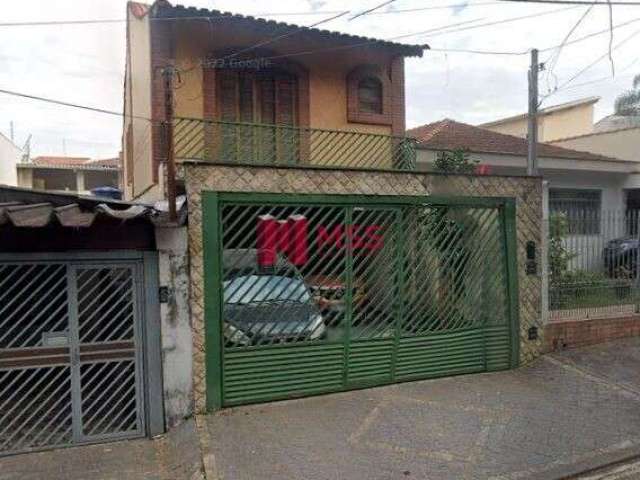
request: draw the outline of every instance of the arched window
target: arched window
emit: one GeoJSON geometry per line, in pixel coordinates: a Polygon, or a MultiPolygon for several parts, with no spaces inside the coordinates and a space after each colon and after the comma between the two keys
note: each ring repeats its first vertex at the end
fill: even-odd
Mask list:
{"type": "Polygon", "coordinates": [[[358,102],[358,110],[360,113],[383,114],[383,86],[381,81],[377,77],[368,76],[359,80],[357,88],[358,102]]]}
{"type": "Polygon", "coordinates": [[[390,100],[391,96],[391,84],[388,74],[379,67],[374,65],[363,65],[351,71],[347,77],[347,113],[349,122],[384,125],[392,125],[392,118],[391,114],[392,104],[390,100]]]}

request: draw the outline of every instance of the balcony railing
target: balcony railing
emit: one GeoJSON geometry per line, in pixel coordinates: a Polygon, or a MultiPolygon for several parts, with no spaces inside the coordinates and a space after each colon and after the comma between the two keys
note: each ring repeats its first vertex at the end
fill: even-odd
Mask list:
{"type": "Polygon", "coordinates": [[[174,140],[175,158],[179,161],[191,160],[214,163],[275,166],[301,166],[395,170],[414,170],[416,163],[416,141],[410,138],[348,131],[328,130],[292,126],[225,122],[183,118],[176,118],[174,125],[174,140]]]}

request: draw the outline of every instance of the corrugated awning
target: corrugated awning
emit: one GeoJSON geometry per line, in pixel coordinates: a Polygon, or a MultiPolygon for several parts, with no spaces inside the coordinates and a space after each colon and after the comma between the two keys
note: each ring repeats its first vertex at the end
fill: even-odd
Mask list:
{"type": "MultiPolygon", "coordinates": [[[[90,228],[99,216],[109,218],[124,222],[136,219],[146,219],[155,225],[169,225],[166,206],[159,202],[155,205],[119,201],[94,197],[55,193],[28,189],[0,186],[0,226],[10,226],[24,228],[40,228],[55,224],[65,227],[76,228],[90,228]]],[[[184,196],[178,198],[178,224],[184,224],[186,220],[186,202],[184,196]]]]}

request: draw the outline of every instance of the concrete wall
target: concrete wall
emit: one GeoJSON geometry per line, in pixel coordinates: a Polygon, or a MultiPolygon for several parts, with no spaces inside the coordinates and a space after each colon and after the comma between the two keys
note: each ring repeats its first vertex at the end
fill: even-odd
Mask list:
{"type": "Polygon", "coordinates": [[[152,164],[151,122],[147,119],[152,118],[151,103],[151,77],[152,79],[150,52],[149,17],[137,18],[127,9],[127,24],[128,44],[127,48],[124,101],[124,109],[125,115],[122,141],[123,145],[123,190],[125,199],[131,199],[138,198],[142,200],[154,199],[162,196],[158,184],[154,182],[152,164]],[[127,145],[126,135],[130,125],[133,131],[133,140],[132,145],[127,145]],[[133,164],[133,173],[128,171],[133,164]]]}
{"type": "Polygon", "coordinates": [[[557,146],[582,151],[586,151],[622,159],[640,162],[640,127],[599,133],[570,138],[561,139],[550,143],[552,143],[557,146]]]}
{"type": "Polygon", "coordinates": [[[166,422],[168,427],[174,426],[193,413],[192,364],[192,347],[193,343],[191,330],[189,296],[189,270],[187,232],[186,227],[179,228],[156,228],[156,242],[159,255],[159,286],[168,288],[168,302],[160,304],[164,402],[166,422]]]}
{"type": "MultiPolygon", "coordinates": [[[[593,104],[586,104],[542,114],[538,117],[538,133],[539,141],[546,142],[566,137],[587,134],[593,132],[593,104]]],[[[528,129],[528,120],[526,116],[507,120],[498,124],[485,126],[481,125],[481,127],[492,131],[526,138],[528,129]]]]}
{"type": "Polygon", "coordinates": [[[542,338],[529,341],[527,331],[535,325],[542,335],[541,297],[541,274],[529,275],[524,271],[527,241],[541,243],[542,195],[541,178],[447,175],[416,173],[382,172],[343,170],[284,169],[253,167],[233,167],[185,164],[184,168],[189,210],[189,234],[191,297],[190,301],[192,316],[193,338],[194,390],[196,411],[203,411],[205,407],[205,361],[202,216],[201,195],[203,191],[233,191],[287,193],[396,195],[444,195],[505,196],[516,198],[520,310],[521,362],[525,363],[538,356],[542,348],[542,338]]]}
{"type": "Polygon", "coordinates": [[[0,184],[12,186],[18,186],[18,175],[16,165],[21,161],[22,155],[22,151],[16,146],[10,140],[0,133],[0,184]]]}

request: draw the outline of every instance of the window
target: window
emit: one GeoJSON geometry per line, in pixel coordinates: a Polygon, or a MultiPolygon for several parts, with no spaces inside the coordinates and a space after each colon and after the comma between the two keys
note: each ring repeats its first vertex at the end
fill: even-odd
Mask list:
{"type": "Polygon", "coordinates": [[[352,70],[347,77],[347,109],[349,122],[382,125],[392,125],[391,81],[388,74],[377,66],[365,65],[352,70]]]}
{"type": "Polygon", "coordinates": [[[383,104],[382,100],[383,92],[382,82],[377,78],[373,77],[364,77],[358,83],[358,111],[362,113],[383,114],[383,104]]]}
{"type": "Polygon", "coordinates": [[[550,189],[549,194],[549,205],[551,213],[564,213],[567,217],[569,233],[581,235],[596,234],[600,234],[601,202],[601,190],[573,189],[550,189]]]}

